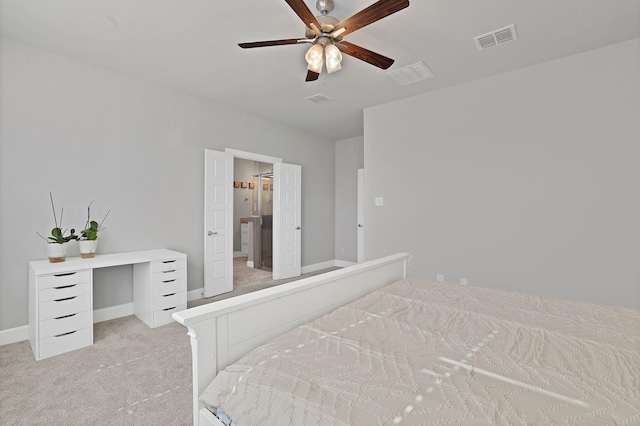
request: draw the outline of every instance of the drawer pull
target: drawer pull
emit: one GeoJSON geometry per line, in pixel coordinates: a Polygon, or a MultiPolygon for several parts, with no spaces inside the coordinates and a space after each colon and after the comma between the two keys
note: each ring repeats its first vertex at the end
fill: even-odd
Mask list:
{"type": "Polygon", "coordinates": [[[168,283],[176,281],[176,279],[173,279],[169,280],[164,280],[163,283],[168,283]]]}
{"type": "Polygon", "coordinates": [[[73,314],[71,314],[67,315],[54,318],[55,319],[57,320],[67,318],[72,317],[78,314],[75,313],[73,314]]]}
{"type": "Polygon", "coordinates": [[[61,337],[63,336],[72,334],[76,332],[78,330],[74,330],[76,331],[73,331],[53,336],[56,337],[61,337]]]}
{"type": "Polygon", "coordinates": [[[62,286],[58,287],[54,287],[54,288],[60,290],[58,289],[63,289],[75,287],[78,284],[74,284],[70,285],[62,286]]]}
{"type": "Polygon", "coordinates": [[[166,308],[162,310],[164,311],[168,311],[172,310],[176,308],[176,306],[170,308],[166,308]]]}
{"type": "Polygon", "coordinates": [[[74,299],[78,296],[73,296],[71,297],[70,297],[59,299],[53,300],[56,302],[58,302],[65,301],[74,299]]]}
{"type": "Polygon", "coordinates": [[[173,270],[161,271],[164,273],[172,273],[176,271],[174,268],[173,270]]]}
{"type": "Polygon", "coordinates": [[[68,272],[66,273],[54,274],[54,276],[59,277],[75,275],[78,272],[68,272]]]}
{"type": "Polygon", "coordinates": [[[169,297],[174,295],[176,294],[175,292],[173,293],[164,295],[161,297],[169,297]]]}
{"type": "Polygon", "coordinates": [[[166,264],[169,263],[173,263],[177,261],[175,260],[169,260],[161,262],[166,264]]]}

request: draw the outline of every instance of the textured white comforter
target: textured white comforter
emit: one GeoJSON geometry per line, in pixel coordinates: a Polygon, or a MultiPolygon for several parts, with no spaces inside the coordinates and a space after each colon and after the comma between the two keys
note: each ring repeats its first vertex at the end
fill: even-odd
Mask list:
{"type": "Polygon", "coordinates": [[[223,408],[240,425],[424,425],[539,424],[640,425],[640,312],[628,309],[602,306],[487,289],[407,279],[390,285],[313,322],[297,328],[250,353],[220,373],[201,397],[207,404],[223,408]]]}

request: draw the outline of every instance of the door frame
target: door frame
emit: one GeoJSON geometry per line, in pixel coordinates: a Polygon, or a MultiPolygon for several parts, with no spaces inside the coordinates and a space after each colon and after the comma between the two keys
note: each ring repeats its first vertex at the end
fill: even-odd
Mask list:
{"type": "Polygon", "coordinates": [[[224,152],[233,155],[234,158],[238,158],[248,160],[274,164],[283,162],[282,158],[275,157],[249,152],[228,148],[226,148],[224,152]]]}

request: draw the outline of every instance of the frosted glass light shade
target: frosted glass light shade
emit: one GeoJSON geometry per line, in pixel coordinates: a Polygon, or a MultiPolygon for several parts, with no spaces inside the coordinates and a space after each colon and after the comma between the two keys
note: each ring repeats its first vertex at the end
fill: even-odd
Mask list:
{"type": "Polygon", "coordinates": [[[341,69],[341,65],[342,55],[338,48],[334,45],[331,44],[325,47],[326,62],[327,72],[332,73],[341,69]]]}
{"type": "Polygon", "coordinates": [[[308,50],[305,56],[305,60],[307,61],[308,65],[308,69],[319,74],[320,74],[322,69],[323,63],[323,49],[321,45],[315,44],[308,50]]]}

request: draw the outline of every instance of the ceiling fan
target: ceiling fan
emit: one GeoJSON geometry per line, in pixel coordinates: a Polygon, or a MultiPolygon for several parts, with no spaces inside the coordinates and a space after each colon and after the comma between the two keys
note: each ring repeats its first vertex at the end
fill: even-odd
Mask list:
{"type": "Polygon", "coordinates": [[[380,0],[350,17],[341,21],[329,15],[334,7],[334,0],[316,0],[316,8],[321,12],[320,16],[314,16],[303,0],[285,0],[304,23],[306,27],[305,38],[301,38],[239,43],[240,48],[252,48],[293,44],[308,43],[313,44],[305,56],[308,66],[306,81],[313,81],[318,79],[323,67],[323,57],[326,58],[326,67],[328,74],[341,69],[342,52],[349,55],[383,69],[387,69],[393,64],[394,60],[369,50],[343,40],[344,36],[405,8],[409,6],[409,0],[380,0]]]}

